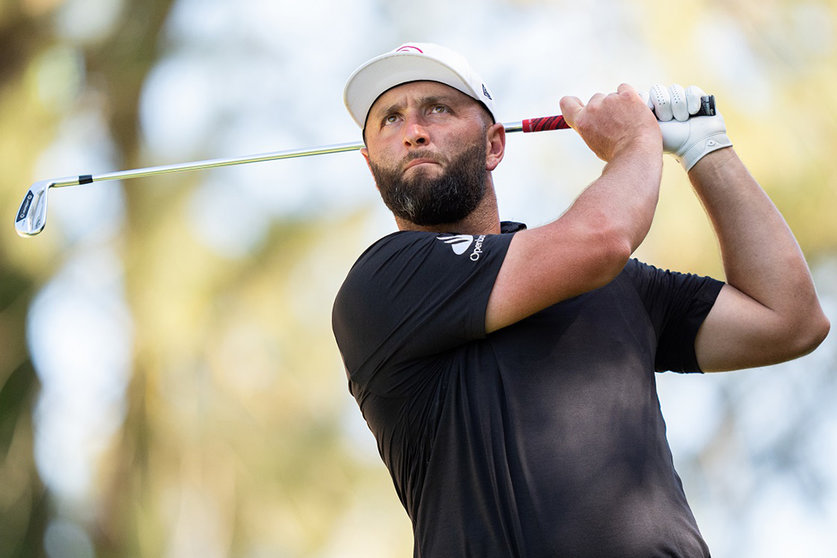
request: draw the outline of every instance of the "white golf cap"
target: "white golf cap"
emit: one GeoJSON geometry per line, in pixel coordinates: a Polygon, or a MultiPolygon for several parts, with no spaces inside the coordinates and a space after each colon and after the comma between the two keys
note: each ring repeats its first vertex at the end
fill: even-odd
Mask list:
{"type": "Polygon", "coordinates": [[[433,81],[442,83],[454,88],[482,103],[496,122],[493,97],[486,85],[463,56],[447,48],[432,43],[406,43],[392,51],[371,59],[354,71],[347,81],[344,91],[344,102],[352,117],[361,128],[363,128],[370,108],[380,95],[398,85],[415,81],[433,81]]]}

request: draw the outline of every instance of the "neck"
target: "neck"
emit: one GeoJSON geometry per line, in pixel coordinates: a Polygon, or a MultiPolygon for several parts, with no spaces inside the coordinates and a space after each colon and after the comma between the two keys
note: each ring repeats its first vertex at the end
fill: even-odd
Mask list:
{"type": "Polygon", "coordinates": [[[456,222],[429,226],[421,226],[395,216],[396,223],[399,230],[405,231],[409,230],[431,232],[469,234],[500,234],[500,223],[498,206],[492,180],[489,176],[485,194],[476,209],[464,219],[456,222]]]}

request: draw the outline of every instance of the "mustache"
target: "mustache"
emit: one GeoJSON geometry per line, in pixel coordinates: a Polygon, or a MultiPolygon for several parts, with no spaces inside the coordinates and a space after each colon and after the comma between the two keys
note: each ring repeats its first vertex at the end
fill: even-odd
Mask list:
{"type": "Polygon", "coordinates": [[[409,153],[404,157],[402,166],[407,164],[412,161],[418,159],[427,159],[439,163],[443,162],[443,160],[438,154],[426,149],[422,150],[413,151],[409,153]]]}

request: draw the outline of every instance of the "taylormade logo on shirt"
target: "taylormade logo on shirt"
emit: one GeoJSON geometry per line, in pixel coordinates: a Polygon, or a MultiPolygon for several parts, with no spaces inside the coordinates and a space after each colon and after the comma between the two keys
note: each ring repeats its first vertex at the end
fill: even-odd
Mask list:
{"type": "Polygon", "coordinates": [[[469,257],[470,260],[475,262],[479,260],[483,252],[482,247],[485,239],[485,235],[481,235],[475,238],[473,235],[447,235],[437,237],[437,239],[451,246],[452,249],[456,255],[463,255],[473,244],[474,248],[469,257]]]}

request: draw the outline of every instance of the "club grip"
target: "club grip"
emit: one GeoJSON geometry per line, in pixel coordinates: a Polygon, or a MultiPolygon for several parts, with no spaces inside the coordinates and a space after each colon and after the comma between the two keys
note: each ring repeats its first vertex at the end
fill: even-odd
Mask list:
{"type": "Polygon", "coordinates": [[[553,116],[539,117],[522,120],[522,130],[524,133],[545,131],[560,129],[568,129],[569,125],[565,121],[563,115],[557,115],[553,116]]]}
{"type": "MultiPolygon", "coordinates": [[[[524,133],[546,131],[570,128],[562,115],[557,115],[553,116],[539,117],[522,120],[521,126],[524,133]]],[[[698,112],[691,116],[715,116],[716,112],[714,95],[701,96],[701,106],[698,112]]]]}

